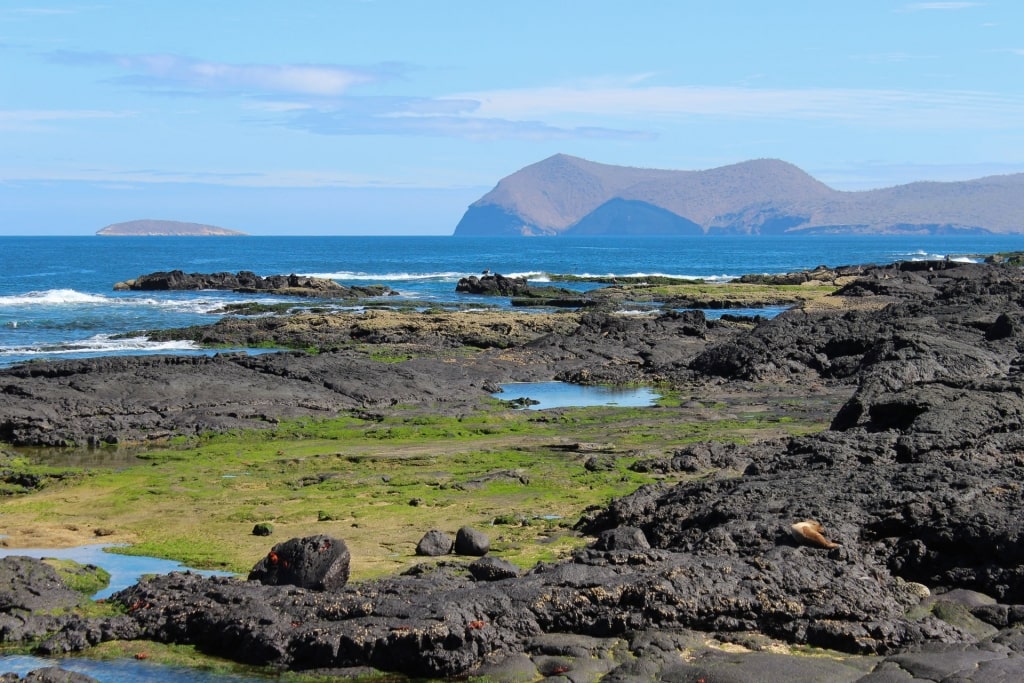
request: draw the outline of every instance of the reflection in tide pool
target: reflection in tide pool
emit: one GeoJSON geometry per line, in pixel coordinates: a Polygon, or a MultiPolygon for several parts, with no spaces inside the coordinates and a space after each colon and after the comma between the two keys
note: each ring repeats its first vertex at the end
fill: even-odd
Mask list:
{"type": "Polygon", "coordinates": [[[175,571],[191,571],[205,575],[230,575],[224,572],[202,571],[192,570],[175,561],[145,556],[133,556],[107,552],[103,549],[115,547],[109,544],[95,544],[68,548],[31,548],[27,549],[7,548],[0,548],[0,557],[11,556],[26,556],[36,558],[51,558],[72,560],[81,564],[91,564],[102,568],[111,574],[110,585],[92,596],[95,599],[106,598],[114,593],[137,583],[142,576],[152,574],[165,574],[175,571]]]}
{"type": "Polygon", "coordinates": [[[495,398],[507,401],[514,401],[527,398],[531,403],[524,406],[530,409],[542,409],[566,407],[606,406],[639,407],[654,405],[661,396],[648,387],[640,387],[587,386],[555,381],[501,384],[502,392],[493,394],[495,398]]]}
{"type": "Polygon", "coordinates": [[[217,674],[196,669],[166,666],[145,661],[133,660],[96,660],[81,658],[50,659],[31,656],[13,655],[0,657],[0,672],[9,673],[16,673],[22,676],[36,669],[57,666],[63,669],[87,675],[103,683],[137,683],[141,681],[158,681],[162,683],[266,683],[271,678],[230,674],[217,674]]]}
{"type": "Polygon", "coordinates": [[[771,307],[751,308],[711,309],[697,309],[703,312],[706,319],[711,320],[719,319],[724,315],[755,317],[759,317],[771,319],[790,309],[792,306],[769,306],[771,307]]]}

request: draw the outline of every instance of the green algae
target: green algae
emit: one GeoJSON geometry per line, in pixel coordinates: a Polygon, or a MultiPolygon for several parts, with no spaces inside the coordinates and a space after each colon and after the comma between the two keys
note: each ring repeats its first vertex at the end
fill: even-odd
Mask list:
{"type": "Polygon", "coordinates": [[[413,554],[418,539],[431,528],[453,531],[466,524],[492,533],[492,551],[523,567],[565,556],[584,542],[572,529],[581,512],[665,477],[630,470],[637,459],[665,455],[688,443],[709,439],[743,443],[760,437],[812,432],[825,426],[782,405],[744,409],[721,400],[709,408],[680,408],[681,396],[674,395],[661,406],[622,408],[613,406],[514,412],[494,402],[461,415],[441,415],[402,405],[380,414],[351,413],[334,418],[285,421],[269,429],[204,435],[137,450],[122,466],[90,469],[32,492],[0,500],[0,534],[31,528],[42,534],[77,530],[84,543],[102,533],[105,541],[129,544],[117,552],[165,557],[198,568],[247,573],[273,542],[323,532],[344,539],[352,551],[354,579],[403,570],[420,559],[413,554]],[[587,462],[594,455],[578,444],[606,444],[600,469],[587,462]],[[275,540],[252,535],[253,524],[272,524],[275,540]],[[529,523],[494,526],[495,519],[512,517],[529,523]]]}

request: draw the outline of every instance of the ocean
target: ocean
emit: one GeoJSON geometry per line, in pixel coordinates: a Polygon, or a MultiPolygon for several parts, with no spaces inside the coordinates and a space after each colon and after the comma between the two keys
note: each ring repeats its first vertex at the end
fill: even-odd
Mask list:
{"type": "MultiPolygon", "coordinates": [[[[1024,236],[964,235],[956,236],[748,236],[617,238],[474,238],[442,236],[394,237],[311,236],[179,237],[0,237],[0,367],[31,360],[83,357],[113,354],[204,353],[188,343],[153,343],[141,335],[117,338],[138,331],[216,322],[225,304],[246,301],[281,301],[270,297],[211,291],[189,292],[115,292],[115,283],[156,271],[179,270],[198,273],[252,271],[259,275],[294,274],[328,277],[342,284],[386,284],[402,294],[386,301],[407,306],[494,305],[495,301],[454,292],[458,279],[487,270],[543,283],[550,274],[605,276],[665,275],[725,281],[746,273],[780,273],[816,267],[934,258],[977,259],[994,252],[1024,249],[1024,236]]],[[[583,290],[597,285],[582,283],[570,286],[583,290]]]]}

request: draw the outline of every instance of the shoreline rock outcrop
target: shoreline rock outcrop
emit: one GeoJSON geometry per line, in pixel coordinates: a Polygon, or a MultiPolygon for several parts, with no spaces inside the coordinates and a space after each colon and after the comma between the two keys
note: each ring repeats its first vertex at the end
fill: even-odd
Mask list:
{"type": "Polygon", "coordinates": [[[383,285],[345,287],[330,279],[309,276],[283,275],[260,276],[250,271],[241,271],[235,274],[224,272],[206,274],[196,273],[187,274],[180,270],[151,273],[117,283],[112,287],[116,291],[185,291],[212,290],[231,291],[241,293],[263,293],[286,296],[329,298],[360,298],[390,296],[398,293],[383,285]]]}
{"type": "MultiPolygon", "coordinates": [[[[1024,325],[1024,272],[1004,266],[934,262],[871,269],[838,292],[850,307],[807,305],[755,325],[715,326],[697,315],[675,314],[639,321],[586,313],[569,336],[548,335],[503,353],[510,366],[466,363],[457,372],[463,387],[482,379],[481,368],[518,367],[523,359],[576,376],[663,377],[713,388],[738,384],[843,387],[849,396],[822,433],[744,444],[696,443],[664,455],[638,458],[635,469],[692,475],[679,482],[648,485],[583,515],[576,529],[597,539],[565,560],[539,564],[517,575],[493,562],[417,564],[406,573],[321,590],[178,573],[143,581],[113,596],[128,613],[107,621],[68,621],[42,641],[42,650],[64,653],[116,636],[191,644],[206,652],[276,668],[336,672],[372,667],[418,677],[508,676],[515,669],[526,679],[563,674],[575,680],[806,680],[883,681],[1024,680],[1024,325]],[[850,654],[842,659],[784,657],[770,651],[780,645],[820,647],[850,654]],[[827,528],[826,548],[797,542],[791,526],[810,519],[827,528]],[[747,648],[728,657],[707,646],[708,639],[747,648]]],[[[354,365],[364,383],[379,376],[354,365]]],[[[416,374],[424,392],[431,382],[416,374]]]]}

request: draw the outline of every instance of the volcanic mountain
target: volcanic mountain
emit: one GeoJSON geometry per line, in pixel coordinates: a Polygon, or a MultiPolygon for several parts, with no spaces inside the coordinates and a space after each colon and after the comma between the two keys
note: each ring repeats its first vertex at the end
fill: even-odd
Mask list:
{"type": "Polygon", "coordinates": [[[703,171],[648,169],[601,164],[561,153],[522,169],[500,180],[496,187],[470,206],[454,231],[457,236],[761,234],[800,234],[823,233],[869,234],[1024,233],[1024,173],[956,182],[919,182],[882,189],[853,192],[834,190],[790,163],[772,159],[758,159],[703,171]]]}

